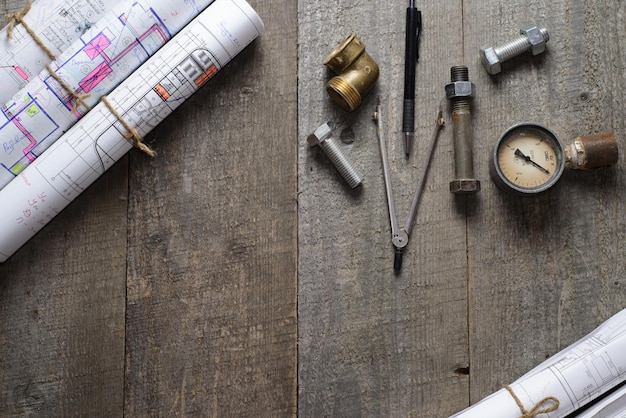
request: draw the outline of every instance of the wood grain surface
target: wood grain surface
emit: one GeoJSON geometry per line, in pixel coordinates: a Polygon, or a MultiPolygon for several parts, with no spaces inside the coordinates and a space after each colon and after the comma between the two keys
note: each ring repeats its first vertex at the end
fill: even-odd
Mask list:
{"type": "MultiPolygon", "coordinates": [[[[0,268],[0,415],[61,416],[290,416],[296,414],[296,240],[297,236],[296,115],[296,26],[283,24],[296,18],[296,5],[286,1],[250,1],[265,23],[267,31],[146,138],[159,154],[154,160],[134,150],[0,268]]],[[[2,12],[19,9],[23,1],[0,2],[2,12]]]]}
{"type": "MultiPolygon", "coordinates": [[[[425,19],[417,71],[416,143],[409,159],[404,158],[401,119],[404,67],[405,2],[249,0],[266,24],[266,32],[146,138],[159,154],[153,160],[133,150],[4,264],[0,264],[0,416],[447,417],[492,393],[579,338],[626,306],[626,228],[624,159],[626,67],[624,2],[453,0],[416,3],[425,19]],[[522,121],[548,125],[565,143],[578,136],[610,131],[616,136],[620,153],[617,165],[585,172],[567,171],[555,189],[536,197],[514,197],[501,192],[490,179],[487,165],[496,140],[507,128],[522,121]],[[454,196],[447,188],[454,176],[452,123],[443,88],[450,80],[450,66],[466,64],[477,92],[472,104],[474,167],[483,190],[472,196],[454,196]],[[397,215],[404,224],[432,134],[438,107],[443,106],[446,124],[439,137],[401,273],[394,273],[391,234],[373,112],[381,101],[397,215]],[[353,31],[380,68],[380,78],[356,111],[347,113],[330,100],[324,86],[333,75],[322,63],[328,54],[353,31]],[[490,77],[480,65],[478,49],[513,39],[525,23],[545,25],[551,33],[546,54],[524,55],[504,64],[502,74],[490,77]],[[311,148],[305,138],[329,119],[345,154],[365,177],[361,187],[350,190],[320,148],[311,148]]],[[[0,13],[21,9],[23,0],[0,0],[0,13]]]]}

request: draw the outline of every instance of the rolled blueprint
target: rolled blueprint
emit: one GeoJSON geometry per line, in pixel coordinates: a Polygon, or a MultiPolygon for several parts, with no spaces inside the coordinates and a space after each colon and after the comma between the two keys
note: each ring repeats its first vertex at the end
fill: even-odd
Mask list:
{"type": "Polygon", "coordinates": [[[622,385],[616,391],[611,393],[607,396],[595,402],[581,412],[574,414],[576,418],[626,418],[626,387],[622,385]]]}
{"type": "MultiPolygon", "coordinates": [[[[60,54],[89,29],[108,11],[120,0],[38,0],[33,3],[30,9],[23,19],[41,41],[55,56],[60,54]]],[[[17,23],[12,30],[12,39],[8,39],[8,25],[0,31],[0,103],[5,103],[31,80],[39,74],[51,60],[46,53],[27,32],[24,26],[17,23]]]]}
{"type": "MultiPolygon", "coordinates": [[[[567,416],[620,384],[626,380],[626,310],[622,310],[610,318],[585,337],[540,364],[510,385],[513,391],[527,411],[547,397],[554,397],[559,400],[559,406],[555,411],[539,415],[543,417],[558,418],[567,416]]],[[[451,418],[516,418],[522,415],[519,407],[510,393],[503,388],[472,406],[452,416],[451,418]]],[[[606,408],[619,408],[617,402],[606,408]]]]}
{"type": "MultiPolygon", "coordinates": [[[[175,1],[171,0],[122,0],[49,65],[53,70],[74,93],[87,96],[84,101],[90,107],[98,103],[101,97],[109,93],[214,0],[175,1]]],[[[78,104],[70,93],[45,69],[17,93],[0,110],[0,188],[5,186],[40,155],[89,110],[78,104]]]]}
{"type": "MultiPolygon", "coordinates": [[[[109,95],[108,100],[122,117],[143,136],[150,131],[244,48],[263,32],[264,26],[260,18],[244,0],[217,0],[204,11],[109,95]]],[[[4,261],[20,247],[112,165],[131,149],[132,145],[124,136],[126,130],[104,104],[100,102],[42,155],[24,170],[0,192],[0,262],[4,261]]]]}

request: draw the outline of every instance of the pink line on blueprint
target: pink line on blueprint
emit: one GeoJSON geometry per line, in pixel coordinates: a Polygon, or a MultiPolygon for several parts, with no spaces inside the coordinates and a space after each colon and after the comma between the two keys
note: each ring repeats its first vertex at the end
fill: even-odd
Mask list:
{"type": "Polygon", "coordinates": [[[124,57],[131,50],[137,46],[142,41],[155,32],[159,33],[161,39],[166,43],[167,37],[158,24],[154,24],[140,36],[112,59],[105,53],[106,47],[110,46],[111,42],[104,34],[100,34],[84,47],[84,51],[93,61],[99,54],[105,61],[100,64],[89,74],[78,83],[83,92],[87,93],[91,91],[111,73],[113,72],[111,66],[124,57]]]}
{"type": "Polygon", "coordinates": [[[167,41],[167,37],[158,25],[154,23],[150,28],[134,41],[130,44],[119,54],[111,61],[112,64],[117,62],[132,49],[136,46],[143,40],[149,36],[154,32],[158,32],[165,43],[167,41]]]}
{"type": "Polygon", "coordinates": [[[36,140],[30,133],[30,132],[21,125],[19,118],[14,117],[12,121],[22,134],[24,134],[29,141],[29,145],[23,150],[23,153],[28,160],[32,163],[36,158],[30,152],[35,148],[37,144],[36,140]]]}
{"type": "Polygon", "coordinates": [[[99,65],[86,77],[79,82],[81,89],[86,93],[88,93],[94,88],[105,78],[113,71],[109,65],[105,61],[99,65]]]}
{"type": "Polygon", "coordinates": [[[21,77],[26,81],[28,80],[28,76],[19,66],[15,66],[14,69],[18,74],[21,77]]]}

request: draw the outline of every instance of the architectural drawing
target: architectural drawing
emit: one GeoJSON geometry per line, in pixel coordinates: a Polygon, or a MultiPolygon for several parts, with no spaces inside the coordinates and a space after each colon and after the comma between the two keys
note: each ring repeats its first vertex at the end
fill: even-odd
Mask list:
{"type": "MultiPolygon", "coordinates": [[[[41,40],[54,54],[59,55],[90,28],[116,4],[118,0],[38,0],[32,4],[31,8],[24,18],[29,26],[41,40]]],[[[13,30],[13,39],[8,39],[6,26],[0,33],[0,103],[5,103],[16,93],[41,72],[50,60],[46,54],[35,42],[21,25],[16,25],[13,30]]]]}
{"type": "MultiPolygon", "coordinates": [[[[260,35],[264,28],[262,21],[250,6],[243,0],[217,0],[113,91],[107,97],[124,119],[142,135],[146,134],[207,81],[244,48],[260,35]]],[[[110,167],[133,147],[125,136],[126,130],[104,104],[100,103],[96,106],[38,158],[22,171],[0,193],[0,262],[4,261],[110,167]]]]}
{"type": "MultiPolygon", "coordinates": [[[[210,4],[213,0],[201,0],[177,3],[165,0],[126,0],[119,3],[58,57],[51,65],[54,72],[78,94],[87,95],[85,101],[90,107],[98,103],[101,97],[111,91],[160,48],[202,10],[210,4]]],[[[79,105],[66,89],[44,69],[0,109],[0,189],[6,185],[39,156],[89,110],[83,106],[79,105]]]]}

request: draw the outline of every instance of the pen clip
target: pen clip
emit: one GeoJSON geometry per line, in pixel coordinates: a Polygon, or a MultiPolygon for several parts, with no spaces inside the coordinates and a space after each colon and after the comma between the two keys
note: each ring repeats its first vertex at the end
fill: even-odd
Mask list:
{"type": "Polygon", "coordinates": [[[418,10],[416,13],[417,28],[416,35],[416,42],[415,46],[416,50],[416,61],[419,60],[419,53],[420,41],[422,30],[422,16],[421,11],[418,10]]]}

